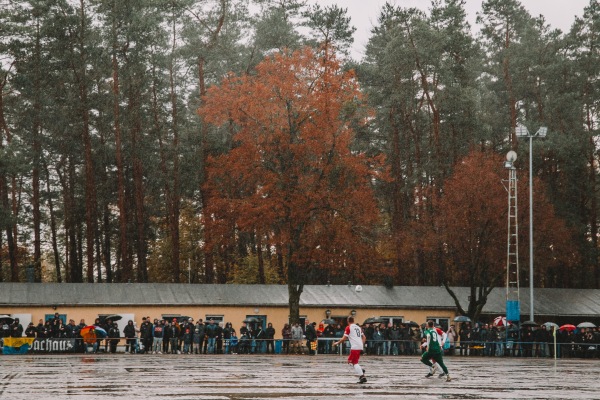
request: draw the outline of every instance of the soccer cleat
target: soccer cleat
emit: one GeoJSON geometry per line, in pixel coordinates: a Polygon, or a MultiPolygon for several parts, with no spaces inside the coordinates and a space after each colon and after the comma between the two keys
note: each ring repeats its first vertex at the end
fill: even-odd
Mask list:
{"type": "Polygon", "coordinates": [[[442,378],[446,376],[446,373],[442,373],[437,376],[440,378],[442,378]]]}
{"type": "Polygon", "coordinates": [[[446,381],[449,382],[451,381],[451,378],[449,374],[447,374],[446,377],[446,381]]]}
{"type": "Polygon", "coordinates": [[[427,378],[431,378],[430,377],[434,376],[434,374],[430,372],[424,376],[427,378]]]}
{"type": "Polygon", "coordinates": [[[362,384],[367,382],[367,379],[364,375],[360,377],[358,382],[356,383],[362,384]]]}

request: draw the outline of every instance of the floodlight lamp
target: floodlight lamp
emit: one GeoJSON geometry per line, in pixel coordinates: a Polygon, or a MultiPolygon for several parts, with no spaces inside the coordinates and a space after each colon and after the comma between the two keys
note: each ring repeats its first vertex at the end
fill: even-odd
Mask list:
{"type": "Polygon", "coordinates": [[[517,125],[515,129],[516,136],[520,137],[524,137],[529,136],[528,128],[522,125],[517,125]]]}
{"type": "Polygon", "coordinates": [[[506,155],[506,160],[512,163],[514,163],[515,162],[517,158],[517,154],[514,150],[510,150],[506,155]]]}
{"type": "Polygon", "coordinates": [[[547,127],[540,127],[536,134],[536,136],[543,138],[546,137],[547,131],[547,127]]]}

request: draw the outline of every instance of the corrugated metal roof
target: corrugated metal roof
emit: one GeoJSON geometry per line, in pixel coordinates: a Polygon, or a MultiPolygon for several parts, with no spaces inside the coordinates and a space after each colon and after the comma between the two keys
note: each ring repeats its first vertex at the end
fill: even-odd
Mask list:
{"type": "MultiPolygon", "coordinates": [[[[73,305],[77,306],[114,305],[124,306],[133,305],[160,306],[201,305],[208,306],[288,306],[288,290],[286,285],[200,284],[180,284],[144,283],[120,284],[54,283],[0,283],[0,306],[22,306],[73,305]]],[[[355,286],[339,285],[307,285],[301,296],[301,306],[310,307],[390,308],[401,309],[457,309],[453,300],[444,287],[401,286],[390,288],[382,286],[364,286],[361,292],[355,292],[355,286]]],[[[588,289],[545,289],[539,288],[534,291],[536,315],[563,316],[598,316],[600,312],[600,290],[588,289]]],[[[490,294],[483,310],[485,314],[505,314],[505,288],[496,288],[490,294]]],[[[453,289],[465,309],[471,289],[466,287],[454,287],[453,289]]],[[[529,309],[529,289],[521,289],[521,314],[527,314],[529,309]]]]}

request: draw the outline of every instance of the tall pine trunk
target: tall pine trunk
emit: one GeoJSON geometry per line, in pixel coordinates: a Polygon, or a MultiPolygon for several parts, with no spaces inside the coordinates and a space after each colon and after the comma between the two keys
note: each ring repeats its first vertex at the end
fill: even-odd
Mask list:
{"type": "Polygon", "coordinates": [[[40,35],[39,18],[36,24],[35,64],[34,86],[35,86],[34,104],[33,108],[34,112],[32,132],[33,137],[32,144],[32,200],[33,227],[34,239],[34,276],[36,282],[41,282],[42,273],[41,268],[41,223],[40,200],[40,170],[41,144],[40,140],[41,134],[41,118],[42,110],[40,96],[42,91],[41,84],[41,64],[40,35]]]}
{"type": "MultiPolygon", "coordinates": [[[[95,171],[92,153],[92,147],[89,124],[89,114],[87,80],[86,72],[87,64],[87,55],[85,45],[85,41],[87,32],[85,8],[85,4],[84,0],[80,0],[80,39],[79,44],[80,64],[78,74],[76,74],[78,81],[82,123],[82,136],[84,148],[85,162],[85,191],[86,245],[86,254],[87,282],[94,282],[94,254],[95,238],[97,234],[97,204],[95,171]]],[[[101,271],[98,269],[98,277],[101,278],[101,271]]]]}
{"type": "MultiPolygon", "coordinates": [[[[113,33],[112,64],[112,68],[113,80],[112,84],[113,98],[113,114],[115,141],[117,180],[118,203],[119,215],[119,222],[120,282],[129,282],[132,278],[132,265],[127,238],[127,216],[128,210],[125,197],[125,183],[122,138],[120,119],[120,98],[119,75],[119,66],[117,58],[118,46],[116,27],[117,22],[115,18],[112,24],[113,33]]],[[[113,0],[113,11],[116,16],[116,4],[117,0],[113,0]]]]}
{"type": "MultiPolygon", "coordinates": [[[[206,163],[209,154],[208,141],[207,137],[208,133],[204,121],[200,121],[201,150],[200,171],[200,192],[201,202],[203,210],[208,209],[210,201],[209,194],[205,184],[207,174],[206,163]]],[[[212,250],[204,246],[204,262],[205,264],[204,283],[214,283],[214,259],[212,250]]],[[[201,56],[198,60],[198,73],[199,79],[200,97],[203,98],[206,94],[205,73],[204,69],[205,61],[201,56]]],[[[211,232],[207,229],[205,223],[204,238],[205,243],[210,243],[212,240],[210,236],[211,232]]],[[[209,218],[211,217],[205,214],[205,218],[209,218]]]]}
{"type": "MultiPolygon", "coordinates": [[[[4,226],[0,226],[0,237],[3,229],[5,231],[6,235],[9,254],[8,253],[10,268],[10,281],[15,282],[19,281],[18,267],[16,257],[16,251],[15,238],[13,235],[13,230],[9,219],[0,222],[4,222],[4,226]]],[[[4,109],[4,88],[7,82],[7,78],[8,74],[6,74],[0,83],[0,150],[4,148],[4,135],[6,135],[7,142],[10,142],[11,135],[10,130],[5,118],[4,109]]],[[[5,169],[4,163],[2,159],[0,159],[0,193],[2,205],[3,208],[7,214],[10,209],[8,179],[5,169]]]]}
{"type": "Polygon", "coordinates": [[[56,217],[53,204],[50,183],[50,178],[49,169],[46,163],[44,163],[44,167],[46,178],[46,188],[48,203],[48,207],[50,219],[51,238],[54,260],[56,277],[56,281],[61,284],[62,278],[60,260],[60,254],[58,249],[57,230],[56,217]]]}
{"type": "Polygon", "coordinates": [[[171,58],[169,67],[170,83],[171,110],[173,137],[172,145],[173,163],[172,179],[173,183],[171,198],[169,204],[169,228],[171,240],[171,268],[176,282],[180,282],[180,225],[179,227],[181,197],[180,192],[179,148],[178,106],[177,103],[177,96],[175,84],[175,73],[174,69],[175,65],[174,60],[176,48],[176,37],[175,18],[173,18],[172,33],[172,41],[171,58]]]}

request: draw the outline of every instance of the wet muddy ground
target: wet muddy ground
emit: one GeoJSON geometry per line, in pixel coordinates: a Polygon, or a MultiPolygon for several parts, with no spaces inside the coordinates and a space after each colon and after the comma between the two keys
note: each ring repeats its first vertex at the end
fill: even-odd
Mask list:
{"type": "Polygon", "coordinates": [[[425,379],[427,368],[415,357],[362,357],[361,364],[367,371],[368,382],[361,385],[346,363],[344,356],[226,355],[155,355],[99,354],[95,355],[28,355],[0,356],[0,399],[20,400],[67,399],[148,399],[153,398],[176,399],[296,399],[474,399],[600,399],[600,360],[565,359],[556,363],[551,359],[448,357],[445,360],[454,381],[450,382],[436,378],[425,379]]]}

